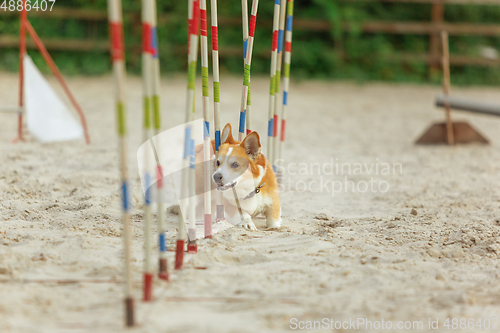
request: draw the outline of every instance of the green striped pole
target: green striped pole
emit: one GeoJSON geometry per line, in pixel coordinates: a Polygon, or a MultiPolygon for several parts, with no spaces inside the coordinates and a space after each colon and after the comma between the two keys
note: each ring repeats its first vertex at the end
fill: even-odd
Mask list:
{"type": "Polygon", "coordinates": [[[269,112],[268,115],[268,130],[267,153],[267,157],[271,164],[273,163],[274,159],[273,148],[274,126],[274,118],[275,96],[276,72],[277,54],[279,27],[280,5],[281,0],[275,0],[274,10],[273,27],[272,53],[271,56],[270,84],[269,112]]]}
{"type": "MultiPolygon", "coordinates": [[[[197,249],[196,238],[195,203],[195,186],[194,182],[195,178],[194,157],[194,141],[192,138],[192,127],[190,122],[194,120],[194,96],[198,45],[199,13],[199,0],[189,0],[188,5],[188,20],[189,24],[188,51],[188,84],[185,115],[186,114],[185,144],[182,174],[181,195],[181,200],[185,200],[189,196],[189,211],[188,244],[188,252],[192,253],[196,253],[197,249]]],[[[182,207],[179,215],[178,236],[176,254],[176,261],[175,268],[178,269],[182,268],[184,246],[186,234],[185,222],[183,212],[188,211],[182,207]]]]}
{"type": "Polygon", "coordinates": [[[279,152],[279,129],[280,131],[279,120],[280,122],[279,115],[280,111],[281,101],[279,97],[280,91],[280,84],[282,63],[283,43],[285,25],[286,15],[286,1],[282,0],[280,8],[279,30],[278,34],[277,57],[276,69],[275,82],[275,104],[274,108],[273,131],[273,144],[274,160],[269,162],[273,165],[274,172],[277,172],[277,163],[279,152]]]}
{"type": "Polygon", "coordinates": [[[248,99],[249,90],[250,84],[250,73],[252,56],[256,22],[256,18],[258,6],[258,0],[253,0],[252,5],[249,28],[249,34],[248,43],[246,51],[243,88],[241,104],[240,112],[239,135],[239,140],[242,141],[244,137],[245,133],[246,107],[248,99]]]}
{"type": "MultiPolygon", "coordinates": [[[[218,36],[218,27],[217,4],[217,0],[211,0],[211,15],[212,35],[211,33],[212,41],[212,55],[213,77],[214,101],[214,119],[215,141],[215,153],[217,154],[221,141],[220,103],[220,95],[219,72],[218,36]]],[[[220,221],[224,219],[224,209],[222,195],[222,191],[217,191],[216,198],[217,198],[216,221],[220,221]]]]}
{"type": "MultiPolygon", "coordinates": [[[[152,103],[153,119],[154,135],[156,136],[160,134],[162,130],[160,104],[160,70],[159,51],[158,36],[157,19],[156,0],[151,0],[152,6],[151,50],[152,60],[152,103]]],[[[168,281],[169,277],[167,266],[167,251],[166,247],[167,239],[167,234],[166,217],[164,203],[163,172],[161,164],[157,160],[156,171],[157,199],[157,214],[159,246],[159,278],[168,281]]],[[[157,140],[155,149],[160,152],[162,148],[160,144],[161,140],[157,140]]]]}
{"type": "MultiPolygon", "coordinates": [[[[151,8],[151,28],[149,32],[149,52],[151,60],[151,107],[153,116],[152,119],[152,125],[155,136],[161,133],[160,93],[160,69],[158,47],[157,24],[156,0],[149,0],[151,8]]],[[[163,174],[161,164],[157,161],[156,166],[157,208],[157,216],[159,239],[159,279],[168,280],[167,262],[166,253],[166,218],[164,209],[163,190],[163,174]]],[[[158,140],[155,146],[156,151],[161,151],[160,140],[158,140]]]]}
{"type": "Polygon", "coordinates": [[[281,135],[280,139],[281,141],[279,152],[279,159],[282,160],[284,147],[286,127],[286,121],[288,102],[289,81],[290,75],[291,53],[292,38],[293,16],[293,10],[294,0],[288,0],[286,29],[285,40],[284,66],[283,81],[283,106],[282,108],[281,135]]]}
{"type": "MultiPolygon", "coordinates": [[[[152,69],[151,44],[152,10],[150,0],[142,0],[142,19],[143,37],[142,60],[143,98],[143,141],[148,143],[151,138],[151,113],[152,91],[151,79],[152,69]]],[[[151,239],[152,233],[151,188],[152,182],[152,169],[150,151],[151,150],[147,149],[143,163],[145,188],[146,188],[143,208],[144,216],[144,242],[145,252],[143,282],[143,301],[152,301],[152,285],[153,278],[152,255],[151,249],[152,245],[151,239]]]]}
{"type": "Polygon", "coordinates": [[[125,62],[122,17],[121,0],[108,0],[108,19],[109,25],[111,46],[110,50],[113,66],[115,93],[117,128],[118,132],[119,142],[120,173],[121,185],[123,234],[125,261],[124,269],[125,281],[125,303],[126,325],[130,327],[134,325],[134,302],[132,292],[131,250],[130,247],[131,241],[129,191],[128,168],[126,118],[125,105],[125,62]]]}
{"type": "MultiPolygon", "coordinates": [[[[244,58],[244,65],[246,62],[247,50],[249,34],[248,11],[248,4],[247,0],[242,0],[242,20],[243,40],[244,52],[243,51],[244,58]]],[[[249,82],[247,102],[245,113],[245,120],[246,134],[249,134],[251,131],[251,96],[250,81],[249,77],[249,82]]],[[[239,140],[241,141],[244,136],[242,138],[240,134],[239,140]]]]}
{"type": "Polygon", "coordinates": [[[208,48],[206,0],[200,0],[201,45],[201,58],[203,104],[204,126],[204,206],[204,232],[205,238],[212,238],[212,224],[211,201],[211,182],[210,153],[211,149],[210,132],[210,118],[209,91],[208,68],[208,48]]]}

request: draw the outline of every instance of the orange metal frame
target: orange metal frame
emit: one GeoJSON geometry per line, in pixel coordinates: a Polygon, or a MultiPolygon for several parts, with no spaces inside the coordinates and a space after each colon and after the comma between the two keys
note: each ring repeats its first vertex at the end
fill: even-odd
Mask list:
{"type": "Polygon", "coordinates": [[[19,72],[19,100],[18,123],[18,133],[13,142],[24,141],[22,126],[23,122],[23,109],[24,87],[24,72],[23,59],[26,52],[26,32],[30,35],[47,64],[70,100],[78,114],[84,131],[86,144],[90,144],[90,139],[85,116],[80,106],[71,92],[59,70],[43,43],[27,18],[27,13],[25,5],[26,0],[23,0],[23,8],[21,13],[20,32],[20,46],[19,59],[20,63],[19,72]]]}

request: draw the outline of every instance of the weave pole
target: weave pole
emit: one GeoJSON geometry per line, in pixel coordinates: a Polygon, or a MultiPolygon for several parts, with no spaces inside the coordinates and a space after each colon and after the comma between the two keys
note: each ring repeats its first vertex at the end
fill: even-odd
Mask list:
{"type": "Polygon", "coordinates": [[[189,33],[188,40],[188,84],[185,116],[186,114],[185,142],[181,186],[181,200],[187,198],[189,192],[189,214],[186,209],[182,209],[179,215],[178,236],[176,252],[176,259],[175,268],[178,269],[182,268],[184,246],[186,234],[185,220],[183,215],[185,211],[189,216],[188,239],[188,252],[193,253],[197,252],[196,233],[194,186],[195,171],[194,164],[194,141],[192,138],[192,125],[189,123],[194,120],[194,98],[198,43],[199,2],[196,0],[189,0],[188,5],[188,29],[189,33]]]}
{"type": "Polygon", "coordinates": [[[125,95],[125,64],[121,0],[108,0],[108,16],[111,44],[110,52],[113,66],[115,84],[116,117],[119,142],[119,157],[121,162],[120,169],[122,200],[122,215],[125,263],[125,295],[126,325],[130,327],[134,325],[134,303],[132,293],[131,251],[130,247],[131,239],[129,203],[129,196],[127,143],[126,116],[124,97],[125,95]]]}
{"type": "Polygon", "coordinates": [[[279,149],[279,155],[278,159],[282,161],[283,155],[285,138],[286,128],[286,118],[287,114],[288,98],[290,75],[291,54],[293,19],[293,10],[294,0],[288,0],[286,25],[285,42],[284,64],[283,79],[283,101],[281,123],[280,135],[280,139],[281,143],[279,149]]]}
{"type": "MultiPolygon", "coordinates": [[[[143,32],[142,39],[142,63],[143,107],[143,141],[148,143],[151,139],[151,113],[152,91],[152,44],[151,40],[152,18],[152,0],[142,0],[142,26],[143,32]]],[[[152,293],[153,275],[151,242],[152,232],[151,190],[152,180],[152,169],[150,151],[151,150],[147,149],[144,158],[144,180],[146,189],[143,208],[144,216],[144,242],[145,252],[143,282],[143,301],[152,301],[152,293]]]]}
{"type": "Polygon", "coordinates": [[[279,152],[279,132],[280,128],[279,123],[279,113],[281,104],[281,100],[279,99],[280,91],[280,81],[281,77],[283,42],[285,25],[286,13],[286,1],[282,0],[280,7],[279,30],[278,34],[277,57],[276,69],[275,82],[275,96],[274,100],[275,104],[274,108],[273,129],[273,151],[275,152],[273,155],[274,159],[271,161],[274,171],[277,172],[277,163],[279,152]]]}
{"type": "Polygon", "coordinates": [[[204,128],[204,208],[204,232],[205,238],[212,238],[212,224],[211,201],[211,184],[210,153],[211,149],[210,130],[210,118],[209,91],[208,68],[208,46],[206,0],[200,0],[200,12],[201,34],[201,61],[202,81],[204,128]]]}
{"type": "MultiPolygon", "coordinates": [[[[196,191],[195,160],[195,142],[193,129],[191,129],[190,146],[189,182],[189,216],[188,239],[188,244],[187,251],[192,254],[197,253],[196,218],[196,191]]],[[[195,101],[194,97],[195,89],[195,83],[198,49],[199,28],[200,16],[200,0],[194,0],[193,5],[193,20],[191,25],[192,29],[190,40],[190,49],[191,59],[189,71],[189,78],[188,83],[191,83],[191,91],[190,106],[189,108],[191,116],[190,120],[195,121],[195,101]]]]}
{"type": "MultiPolygon", "coordinates": [[[[214,119],[215,141],[215,155],[219,151],[219,147],[221,143],[220,109],[220,92],[219,65],[218,42],[218,27],[217,4],[217,0],[211,0],[211,16],[212,36],[211,34],[212,42],[212,56],[213,78],[214,100],[214,119]]],[[[216,210],[216,221],[220,221],[224,219],[224,209],[222,196],[222,192],[217,191],[216,198],[217,207],[216,210]]]]}
{"type": "Polygon", "coordinates": [[[243,87],[241,105],[240,112],[239,135],[239,140],[242,141],[245,134],[245,130],[246,106],[248,99],[250,83],[250,72],[252,56],[256,22],[256,18],[258,6],[258,0],[253,0],[252,5],[249,28],[249,35],[246,50],[243,87]]]}
{"type": "Polygon", "coordinates": [[[273,169],[275,169],[274,162],[273,146],[274,128],[274,119],[275,111],[274,113],[275,103],[275,89],[277,69],[277,53],[279,29],[280,5],[281,0],[275,0],[274,10],[273,27],[272,52],[271,56],[270,85],[269,109],[268,118],[268,130],[267,153],[267,157],[271,164],[273,164],[273,169]]]}
{"type": "MultiPolygon", "coordinates": [[[[151,0],[152,16],[151,41],[152,67],[153,76],[152,77],[152,100],[153,114],[154,136],[158,135],[162,132],[160,102],[160,70],[159,51],[158,36],[157,19],[156,0],[151,0]]],[[[164,205],[163,172],[161,164],[157,160],[156,171],[157,199],[157,216],[159,239],[159,278],[168,281],[169,277],[167,265],[167,250],[166,246],[167,240],[167,234],[166,217],[164,205]]],[[[156,147],[156,151],[161,151],[161,140],[157,140],[156,147]]]]}
{"type": "MultiPolygon", "coordinates": [[[[243,42],[243,47],[244,65],[246,62],[247,50],[249,34],[248,11],[248,4],[247,0],[242,0],[242,20],[243,42]]],[[[251,99],[250,76],[249,78],[249,84],[247,102],[245,113],[245,120],[246,134],[249,134],[251,131],[251,99]]],[[[239,135],[240,142],[244,136],[239,135]]],[[[243,128],[243,134],[245,131],[243,128]]]]}

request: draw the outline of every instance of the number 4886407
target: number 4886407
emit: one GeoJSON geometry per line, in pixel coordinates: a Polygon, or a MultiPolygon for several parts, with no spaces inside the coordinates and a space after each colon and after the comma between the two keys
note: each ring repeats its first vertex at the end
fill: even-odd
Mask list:
{"type": "MultiPolygon", "coordinates": [[[[56,1],[57,0],[25,0],[25,7],[26,11],[36,10],[37,11],[41,10],[42,11],[51,11],[56,1]]],[[[23,11],[23,0],[4,0],[0,8],[6,11],[23,11]]]]}

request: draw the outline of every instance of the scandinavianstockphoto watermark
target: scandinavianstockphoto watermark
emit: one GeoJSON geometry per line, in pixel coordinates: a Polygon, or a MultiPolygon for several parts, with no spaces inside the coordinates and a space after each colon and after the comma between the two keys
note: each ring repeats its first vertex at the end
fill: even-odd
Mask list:
{"type": "Polygon", "coordinates": [[[379,161],[378,158],[370,162],[352,162],[342,161],[337,158],[332,157],[329,162],[322,163],[314,162],[288,163],[283,160],[277,160],[276,173],[282,177],[280,184],[280,191],[297,192],[326,193],[330,193],[332,197],[339,193],[387,193],[390,189],[390,177],[403,176],[403,166],[400,162],[391,163],[379,161]],[[306,180],[300,179],[305,177],[308,178],[306,180]]]}
{"type": "Polygon", "coordinates": [[[358,330],[380,331],[393,330],[406,330],[410,331],[427,330],[441,330],[460,331],[467,329],[477,331],[483,330],[497,329],[499,317],[473,318],[469,317],[465,318],[449,318],[426,318],[425,320],[401,321],[396,320],[392,321],[388,321],[383,319],[379,320],[371,320],[367,318],[351,318],[343,320],[337,320],[330,318],[323,318],[320,320],[301,320],[297,318],[291,318],[289,322],[289,328],[292,330],[333,330],[337,331],[358,330]]]}

